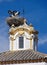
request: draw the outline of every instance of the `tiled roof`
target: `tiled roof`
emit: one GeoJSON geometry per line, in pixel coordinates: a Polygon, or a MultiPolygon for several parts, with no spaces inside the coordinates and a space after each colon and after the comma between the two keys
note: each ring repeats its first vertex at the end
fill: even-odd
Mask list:
{"type": "Polygon", "coordinates": [[[36,52],[32,50],[21,50],[19,51],[9,51],[1,53],[0,54],[0,63],[2,61],[6,61],[19,60],[31,60],[38,59],[45,58],[46,55],[47,57],[47,55],[37,52],[36,52]]]}

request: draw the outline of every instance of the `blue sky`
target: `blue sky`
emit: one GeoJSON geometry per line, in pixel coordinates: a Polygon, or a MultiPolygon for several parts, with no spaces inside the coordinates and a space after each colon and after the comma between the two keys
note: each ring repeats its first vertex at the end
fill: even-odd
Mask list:
{"type": "Polygon", "coordinates": [[[38,43],[38,51],[43,53],[47,53],[47,0],[0,0],[0,52],[7,51],[9,48],[9,36],[8,31],[9,33],[9,27],[6,22],[6,18],[10,15],[8,15],[8,11],[9,9],[12,10],[16,10],[21,12],[21,15],[23,15],[22,12],[23,14],[23,8],[25,12],[24,12],[24,16],[27,20],[29,25],[31,22],[35,28],[35,29],[39,31],[38,40],[39,38],[38,43]]]}

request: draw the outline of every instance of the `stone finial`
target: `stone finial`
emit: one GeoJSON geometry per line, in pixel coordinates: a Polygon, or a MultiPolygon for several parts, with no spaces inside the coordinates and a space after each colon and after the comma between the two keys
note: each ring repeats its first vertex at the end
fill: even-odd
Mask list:
{"type": "Polygon", "coordinates": [[[32,27],[34,26],[30,23],[30,25],[28,26],[32,27]]]}

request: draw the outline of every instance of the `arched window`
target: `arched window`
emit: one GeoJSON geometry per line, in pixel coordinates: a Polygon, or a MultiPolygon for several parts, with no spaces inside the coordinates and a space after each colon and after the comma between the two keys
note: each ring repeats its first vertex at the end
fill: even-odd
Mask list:
{"type": "Polygon", "coordinates": [[[25,37],[21,36],[19,38],[19,48],[23,48],[24,46],[24,38],[25,37]]]}

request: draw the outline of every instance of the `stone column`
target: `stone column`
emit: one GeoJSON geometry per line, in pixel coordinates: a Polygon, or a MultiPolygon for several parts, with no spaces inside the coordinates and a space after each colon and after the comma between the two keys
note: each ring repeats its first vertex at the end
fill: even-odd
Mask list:
{"type": "Polygon", "coordinates": [[[31,35],[32,41],[32,47],[33,51],[35,49],[34,46],[35,48],[34,43],[34,38],[35,38],[34,34],[31,35]]]}

